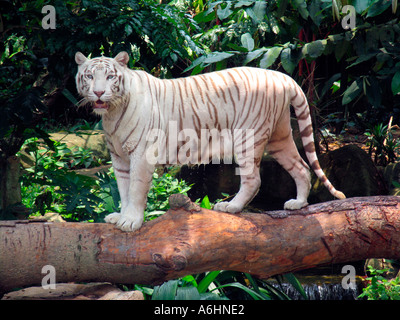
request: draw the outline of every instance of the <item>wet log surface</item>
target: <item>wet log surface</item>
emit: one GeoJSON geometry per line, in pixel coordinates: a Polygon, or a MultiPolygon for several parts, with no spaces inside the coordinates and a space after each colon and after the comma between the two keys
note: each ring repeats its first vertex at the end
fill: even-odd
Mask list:
{"type": "Polygon", "coordinates": [[[170,198],[171,209],[161,217],[146,223],[140,230],[130,233],[123,232],[108,224],[96,223],[65,223],[34,221],[0,221],[0,292],[7,292],[13,288],[31,285],[40,285],[43,278],[42,267],[49,264],[55,268],[57,282],[92,282],[105,281],[115,283],[148,284],[155,285],[181,276],[215,270],[232,270],[246,272],[264,278],[275,275],[332,263],[350,262],[370,258],[400,258],[400,198],[389,196],[366,197],[332,201],[314,205],[295,211],[273,211],[260,214],[249,213],[232,214],[202,209],[182,195],[175,195],[170,198]]]}

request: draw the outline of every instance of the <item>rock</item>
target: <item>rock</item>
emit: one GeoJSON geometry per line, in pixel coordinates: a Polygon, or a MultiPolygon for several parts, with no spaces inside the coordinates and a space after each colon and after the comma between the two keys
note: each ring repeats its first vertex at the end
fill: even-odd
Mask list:
{"type": "Polygon", "coordinates": [[[122,291],[115,286],[109,283],[90,283],[86,284],[64,283],[56,284],[56,289],[45,289],[41,287],[32,287],[23,289],[5,294],[1,300],[144,300],[143,292],[137,291],[122,291]]]}
{"type": "MultiPolygon", "coordinates": [[[[61,142],[66,144],[68,148],[72,150],[76,147],[81,147],[87,150],[91,150],[94,156],[100,159],[104,159],[106,161],[110,161],[111,159],[106,143],[105,136],[101,130],[86,130],[75,133],[62,132],[50,133],[49,135],[52,140],[61,142]]],[[[28,168],[32,167],[35,163],[33,158],[27,151],[22,148],[19,153],[23,167],[28,168]]]]}
{"type": "Polygon", "coordinates": [[[46,212],[43,217],[47,220],[53,222],[65,222],[65,221],[60,214],[53,212],[46,212]]]}
{"type": "Polygon", "coordinates": [[[393,183],[394,182],[400,185],[400,162],[396,162],[398,163],[392,163],[385,167],[383,171],[384,180],[385,180],[390,195],[400,195],[400,187],[394,186],[393,183]]]}
{"type": "Polygon", "coordinates": [[[400,265],[395,261],[388,259],[368,259],[365,261],[364,270],[365,274],[368,274],[368,266],[370,266],[376,270],[388,270],[384,273],[380,275],[386,278],[386,279],[390,279],[395,278],[400,275],[399,270],[400,272],[400,265]]]}
{"type": "MultiPolygon", "coordinates": [[[[382,175],[376,167],[368,154],[356,145],[346,145],[346,146],[325,154],[319,156],[320,163],[330,181],[336,188],[344,193],[348,197],[386,195],[388,191],[382,175]]],[[[327,190],[320,181],[314,178],[314,181],[311,194],[309,199],[310,203],[322,202],[334,199],[327,190]]]]}
{"type": "Polygon", "coordinates": [[[126,291],[116,290],[108,293],[102,297],[97,300],[144,300],[144,297],[142,292],[138,291],[126,291]]]}
{"type": "Polygon", "coordinates": [[[63,142],[71,149],[75,147],[80,147],[91,150],[95,156],[108,161],[110,160],[110,156],[109,152],[107,148],[105,137],[101,130],[85,130],[75,133],[59,132],[50,134],[50,138],[53,140],[63,142]]]}

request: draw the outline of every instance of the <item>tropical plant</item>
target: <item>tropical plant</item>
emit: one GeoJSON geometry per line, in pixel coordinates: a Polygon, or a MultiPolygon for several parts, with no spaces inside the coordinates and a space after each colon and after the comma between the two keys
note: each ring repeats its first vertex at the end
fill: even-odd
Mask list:
{"type": "Polygon", "coordinates": [[[388,271],[387,269],[379,270],[376,269],[371,266],[368,266],[369,272],[371,276],[366,278],[365,280],[368,281],[368,285],[363,289],[363,293],[357,298],[366,298],[369,300],[400,300],[400,276],[397,276],[396,278],[388,280],[383,275],[388,271]]]}
{"type": "MultiPolygon", "coordinates": [[[[49,140],[45,141],[34,137],[26,140],[19,155],[28,163],[32,162],[31,167],[27,168],[22,178],[22,186],[23,202],[31,212],[43,214],[48,211],[56,211],[68,220],[79,221],[87,220],[92,221],[101,221],[106,214],[120,210],[120,198],[114,174],[112,167],[108,172],[101,171],[96,174],[96,178],[82,175],[72,171],[81,168],[95,167],[104,162],[104,160],[96,158],[91,151],[81,147],[70,150],[64,142],[49,140]]],[[[154,173],[152,185],[148,194],[147,207],[145,214],[146,219],[150,220],[169,210],[168,197],[176,192],[186,194],[192,187],[185,182],[172,177],[168,172],[161,175],[154,173]]]]}
{"type": "Polygon", "coordinates": [[[400,143],[399,139],[394,138],[392,133],[392,129],[387,126],[389,125],[384,125],[381,123],[373,126],[364,133],[368,137],[367,146],[369,146],[369,154],[371,154],[374,149],[374,160],[375,164],[384,165],[393,162],[397,159],[398,153],[400,149],[400,143]]]}
{"type": "MultiPolygon", "coordinates": [[[[247,273],[228,271],[213,271],[195,275],[189,275],[176,280],[170,280],[159,286],[154,287],[151,291],[148,287],[142,286],[136,286],[136,288],[152,298],[152,300],[220,300],[239,299],[246,300],[250,299],[255,300],[290,300],[290,298],[280,290],[269,284],[268,282],[257,279],[247,273]]],[[[282,276],[299,291],[303,298],[308,299],[301,285],[292,273],[282,276]]]]}
{"type": "Polygon", "coordinates": [[[150,220],[157,216],[166,212],[169,208],[169,204],[168,200],[171,195],[179,193],[187,195],[187,192],[191,189],[192,185],[188,185],[185,181],[176,179],[168,173],[164,173],[161,177],[158,173],[154,173],[153,176],[152,185],[148,193],[146,210],[145,214],[146,218],[150,220]]]}
{"type": "Polygon", "coordinates": [[[334,112],[338,114],[340,121],[335,122],[339,133],[345,122],[361,113],[364,128],[368,122],[381,122],[388,119],[388,114],[395,114],[398,118],[400,85],[400,44],[397,40],[400,36],[400,28],[398,22],[397,0],[391,1],[374,0],[362,1],[347,1],[346,4],[352,4],[355,11],[355,29],[345,30],[341,22],[346,18],[347,12],[342,13],[342,2],[336,0],[332,1],[305,0],[295,1],[280,0],[282,1],[209,1],[204,4],[205,9],[194,17],[204,31],[196,37],[206,46],[205,53],[193,62],[186,70],[195,74],[205,70],[218,70],[230,66],[245,65],[279,69],[298,77],[299,82],[303,82],[311,105],[317,99],[319,107],[327,114],[334,112]],[[317,68],[316,59],[327,66],[317,68]],[[325,95],[334,83],[332,95],[325,95]],[[321,84],[316,79],[316,75],[325,79],[321,84]],[[331,70],[330,65],[336,66],[331,70]]]}

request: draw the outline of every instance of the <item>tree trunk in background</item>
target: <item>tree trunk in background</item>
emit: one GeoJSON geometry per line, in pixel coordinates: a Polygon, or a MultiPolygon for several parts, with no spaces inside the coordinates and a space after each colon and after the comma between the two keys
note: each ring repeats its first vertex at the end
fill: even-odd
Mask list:
{"type": "Polygon", "coordinates": [[[247,213],[241,214],[231,214],[201,209],[183,195],[174,195],[170,197],[171,210],[162,216],[145,224],[139,231],[131,233],[122,232],[110,224],[86,223],[57,223],[33,221],[0,221],[0,292],[6,292],[15,287],[41,284],[43,278],[42,269],[46,264],[55,267],[57,282],[79,282],[106,281],[114,283],[157,284],[189,274],[193,274],[214,270],[232,270],[246,272],[264,278],[275,275],[332,263],[350,262],[370,258],[400,258],[400,198],[388,196],[353,198],[322,203],[294,211],[273,211],[260,214],[247,213]]]}
{"type": "MultiPolygon", "coordinates": [[[[20,159],[16,156],[11,156],[6,159],[0,162],[0,210],[4,210],[13,205],[21,202],[21,188],[19,180],[20,176],[20,159]]],[[[0,219],[2,214],[0,213],[0,219]]]]}

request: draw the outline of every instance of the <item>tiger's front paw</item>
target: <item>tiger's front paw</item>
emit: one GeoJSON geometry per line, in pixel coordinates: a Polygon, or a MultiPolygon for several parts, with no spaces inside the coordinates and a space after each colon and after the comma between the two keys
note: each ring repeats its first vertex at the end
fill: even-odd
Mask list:
{"type": "Polygon", "coordinates": [[[237,213],[241,211],[242,209],[242,207],[234,204],[231,202],[220,202],[216,204],[215,203],[213,210],[218,211],[232,213],[237,213]]]}
{"type": "Polygon", "coordinates": [[[106,216],[104,219],[106,223],[116,224],[119,220],[121,216],[122,215],[118,212],[113,212],[115,213],[112,213],[106,216]]]}
{"type": "Polygon", "coordinates": [[[307,201],[304,200],[292,199],[286,202],[285,201],[284,208],[286,210],[295,210],[300,209],[308,205],[307,201]]]}
{"type": "Polygon", "coordinates": [[[115,224],[117,228],[122,230],[123,231],[129,232],[134,231],[140,228],[143,222],[143,214],[131,215],[133,214],[125,214],[116,212],[106,216],[104,219],[107,223],[115,224]]]}
{"type": "Polygon", "coordinates": [[[127,206],[122,208],[120,216],[118,220],[115,225],[116,225],[116,227],[123,231],[130,232],[137,230],[140,228],[143,222],[144,218],[144,214],[143,210],[139,210],[134,204],[128,204],[127,206]]]}
{"type": "Polygon", "coordinates": [[[116,222],[116,227],[123,231],[129,232],[137,230],[140,228],[143,222],[143,217],[137,218],[139,217],[133,217],[129,215],[121,215],[121,216],[117,223],[116,222]]]}

